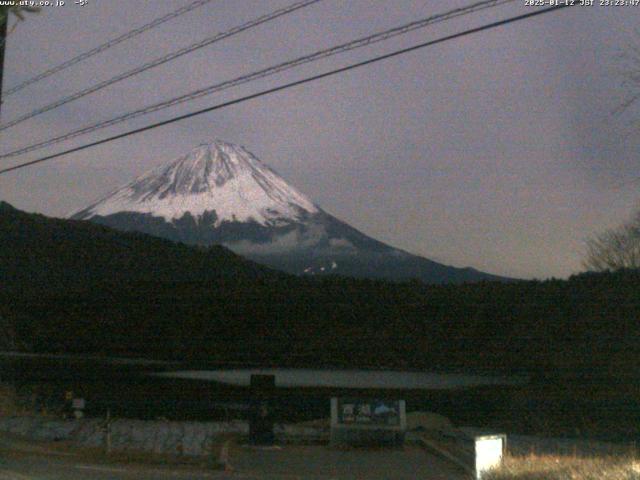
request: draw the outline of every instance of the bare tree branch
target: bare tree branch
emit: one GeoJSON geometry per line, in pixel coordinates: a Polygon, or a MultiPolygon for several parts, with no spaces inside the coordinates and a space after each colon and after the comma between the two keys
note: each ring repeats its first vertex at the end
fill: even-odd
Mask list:
{"type": "Polygon", "coordinates": [[[586,253],[583,265],[586,269],[595,271],[616,270],[626,268],[636,269],[640,268],[640,209],[634,215],[630,221],[618,227],[610,229],[599,235],[586,241],[586,253]]]}

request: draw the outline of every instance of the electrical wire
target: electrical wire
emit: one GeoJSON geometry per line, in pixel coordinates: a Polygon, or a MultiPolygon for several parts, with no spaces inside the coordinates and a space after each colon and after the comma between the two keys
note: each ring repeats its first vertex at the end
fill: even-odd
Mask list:
{"type": "Polygon", "coordinates": [[[506,25],[512,23],[573,6],[572,4],[563,4],[558,6],[554,6],[536,10],[532,12],[505,19],[487,24],[399,50],[340,68],[285,84],[213,106],[126,132],[47,156],[0,170],[0,174],[3,174],[47,161],[109,142],[163,126],[206,113],[250,100],[341,73],[417,50],[476,33],[506,25]]]}
{"type": "Polygon", "coordinates": [[[77,92],[8,122],[0,125],[0,132],[4,130],[49,111],[98,91],[116,83],[134,76],[197,50],[255,27],[300,9],[322,1],[323,0],[302,0],[283,8],[279,9],[221,33],[216,34],[201,41],[155,59],[140,66],[117,75],[109,79],[77,92]]]}
{"type": "Polygon", "coordinates": [[[319,51],[248,74],[194,91],[187,94],[158,103],[76,130],[61,135],[17,150],[0,155],[0,159],[8,158],[43,148],[82,135],[173,106],[256,80],[267,77],[304,64],[314,62],[341,53],[377,43],[402,34],[440,22],[504,4],[511,3],[517,0],[484,0],[477,3],[438,14],[397,27],[357,39],[343,44],[319,51]]]}
{"type": "Polygon", "coordinates": [[[88,51],[82,53],[60,64],[50,68],[6,90],[3,94],[5,98],[33,84],[70,67],[125,41],[135,37],[164,23],[209,3],[214,0],[197,0],[155,20],[108,41],[88,51]]]}

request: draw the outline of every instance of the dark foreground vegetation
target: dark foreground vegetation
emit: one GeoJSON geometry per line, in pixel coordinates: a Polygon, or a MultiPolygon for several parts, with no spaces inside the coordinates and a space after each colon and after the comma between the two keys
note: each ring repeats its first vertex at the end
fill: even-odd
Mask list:
{"type": "Polygon", "coordinates": [[[594,411],[626,435],[637,431],[640,365],[640,271],[575,275],[572,279],[507,283],[492,282],[460,285],[426,285],[419,282],[393,283],[333,277],[302,278],[281,274],[246,261],[222,248],[194,248],[138,234],[122,233],[88,223],[53,219],[22,213],[2,203],[0,213],[0,348],[44,352],[86,353],[171,359],[200,364],[237,362],[286,366],[361,366],[440,370],[524,372],[532,379],[526,392],[510,392],[510,402],[521,416],[533,416],[542,409],[548,422],[568,422],[576,428],[601,430],[594,411]]]}
{"type": "Polygon", "coordinates": [[[486,474],[482,477],[487,480],[563,480],[567,479],[576,480],[633,480],[640,477],[640,463],[635,455],[630,454],[626,457],[602,457],[596,456],[584,458],[555,455],[538,455],[533,454],[522,457],[506,457],[502,467],[486,474]]]}

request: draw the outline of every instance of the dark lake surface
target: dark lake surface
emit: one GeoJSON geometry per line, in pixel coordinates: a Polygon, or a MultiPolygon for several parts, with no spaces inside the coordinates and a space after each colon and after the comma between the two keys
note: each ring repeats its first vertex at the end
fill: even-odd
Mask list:
{"type": "Polygon", "coordinates": [[[0,378],[18,385],[23,395],[31,395],[35,403],[53,410],[64,402],[65,392],[72,391],[74,396],[86,398],[86,415],[101,416],[109,409],[114,416],[149,419],[211,420],[245,418],[251,401],[249,382],[251,374],[274,374],[276,379],[276,388],[272,402],[279,421],[286,422],[325,418],[330,415],[329,400],[333,396],[358,394],[378,398],[405,399],[409,410],[437,411],[464,419],[483,410],[492,411],[495,400],[481,399],[487,390],[506,389],[523,380],[505,377],[456,373],[442,373],[392,370],[340,369],[251,368],[234,366],[202,369],[182,369],[178,363],[152,362],[83,357],[14,355],[0,354],[0,378]]]}

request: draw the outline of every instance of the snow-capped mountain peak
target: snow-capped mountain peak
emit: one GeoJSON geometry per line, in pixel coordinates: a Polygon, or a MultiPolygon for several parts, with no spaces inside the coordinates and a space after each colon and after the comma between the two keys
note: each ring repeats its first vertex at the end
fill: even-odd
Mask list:
{"type": "Polygon", "coordinates": [[[261,225],[278,225],[292,221],[297,221],[319,211],[318,207],[308,198],[285,182],[282,178],[243,147],[216,140],[209,144],[201,144],[186,155],[143,174],[132,182],[113,192],[91,206],[71,215],[75,218],[87,219],[96,216],[106,216],[123,212],[140,213],[162,218],[170,222],[180,219],[187,213],[197,219],[206,213],[216,212],[215,224],[219,226],[223,222],[255,222],[261,225]]]}
{"type": "Polygon", "coordinates": [[[125,231],[136,231],[192,245],[223,245],[238,254],[268,266],[295,274],[318,275],[336,274],[359,277],[403,280],[416,278],[435,283],[468,281],[496,278],[472,269],[460,269],[439,264],[428,259],[413,255],[371,238],[321,209],[243,147],[217,140],[207,144],[202,144],[183,156],[149,171],[90,206],[72,215],[74,219],[84,219],[125,231]]]}

